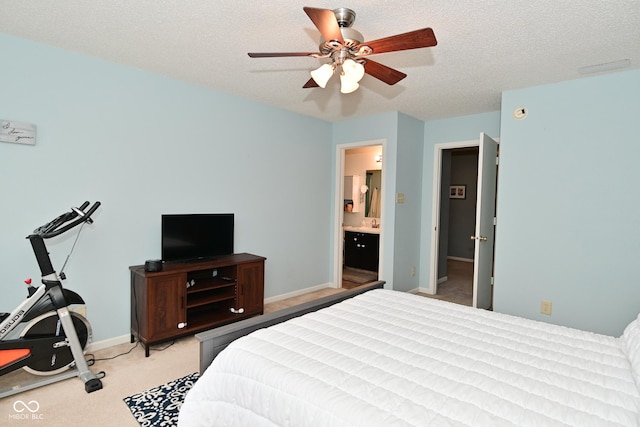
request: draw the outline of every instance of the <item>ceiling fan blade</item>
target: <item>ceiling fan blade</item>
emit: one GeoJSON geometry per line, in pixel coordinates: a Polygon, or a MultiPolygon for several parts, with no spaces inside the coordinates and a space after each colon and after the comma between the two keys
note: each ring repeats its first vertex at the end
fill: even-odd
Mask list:
{"type": "Polygon", "coordinates": [[[371,54],[377,54],[405,50],[429,47],[437,45],[437,41],[434,33],[431,28],[426,28],[418,30],[363,43],[360,46],[369,46],[372,50],[371,54]]]}
{"type": "Polygon", "coordinates": [[[319,85],[315,82],[316,81],[312,78],[308,80],[303,87],[304,88],[310,88],[319,87],[319,85]]]}
{"type": "Polygon", "coordinates": [[[281,53],[275,52],[267,52],[263,53],[248,53],[248,56],[252,58],[256,58],[279,57],[297,57],[302,56],[317,57],[322,55],[318,52],[279,52],[281,53]]]}
{"type": "Polygon", "coordinates": [[[366,73],[388,84],[389,85],[393,85],[404,79],[407,75],[399,71],[386,66],[377,62],[371,60],[367,58],[364,67],[366,73]]]}
{"type": "Polygon", "coordinates": [[[312,21],[319,31],[324,39],[328,42],[334,40],[344,43],[343,37],[334,12],[332,10],[307,7],[302,8],[312,21]]]}

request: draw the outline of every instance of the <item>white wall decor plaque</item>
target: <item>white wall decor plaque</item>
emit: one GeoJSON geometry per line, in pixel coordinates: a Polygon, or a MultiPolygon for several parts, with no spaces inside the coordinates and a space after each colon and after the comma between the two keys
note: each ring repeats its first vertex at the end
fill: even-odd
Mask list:
{"type": "Polygon", "coordinates": [[[36,127],[34,124],[24,123],[6,120],[0,120],[0,142],[6,142],[31,145],[36,145],[36,127]]]}

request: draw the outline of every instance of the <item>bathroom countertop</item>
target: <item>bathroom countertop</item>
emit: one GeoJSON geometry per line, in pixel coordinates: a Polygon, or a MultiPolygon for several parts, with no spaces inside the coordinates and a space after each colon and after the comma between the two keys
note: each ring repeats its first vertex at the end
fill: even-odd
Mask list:
{"type": "Polygon", "coordinates": [[[380,228],[375,228],[367,226],[343,226],[343,230],[346,231],[358,232],[365,233],[376,234],[380,234],[380,228]]]}

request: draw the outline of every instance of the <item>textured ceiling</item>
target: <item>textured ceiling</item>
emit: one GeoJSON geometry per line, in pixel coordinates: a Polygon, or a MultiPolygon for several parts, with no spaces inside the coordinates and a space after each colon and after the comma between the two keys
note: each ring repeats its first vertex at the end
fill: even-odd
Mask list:
{"type": "Polygon", "coordinates": [[[320,1],[305,3],[289,0],[261,2],[241,0],[60,0],[56,1],[0,0],[0,32],[9,34],[175,78],[329,121],[337,121],[395,110],[423,120],[430,120],[499,110],[502,91],[583,77],[578,68],[625,59],[630,59],[630,68],[640,68],[640,0],[484,0],[396,0],[392,1],[350,0],[343,3],[320,1]],[[303,10],[303,6],[333,9],[346,6],[357,13],[354,26],[368,41],[426,27],[432,27],[438,40],[436,47],[372,56],[373,60],[406,73],[408,77],[391,87],[370,76],[365,76],[356,92],[344,95],[339,92],[339,78],[333,77],[325,89],[302,89],[311,71],[322,63],[320,59],[300,57],[250,59],[246,52],[306,52],[318,50],[319,33],[303,10]]]}

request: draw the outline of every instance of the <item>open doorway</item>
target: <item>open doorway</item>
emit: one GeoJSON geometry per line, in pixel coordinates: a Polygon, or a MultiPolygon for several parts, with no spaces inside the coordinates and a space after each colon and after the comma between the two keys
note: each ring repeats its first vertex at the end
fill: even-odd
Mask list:
{"type": "Polygon", "coordinates": [[[336,247],[338,256],[336,258],[336,286],[351,289],[379,279],[382,262],[382,234],[384,229],[383,202],[383,157],[384,145],[380,140],[374,143],[349,144],[338,148],[337,177],[339,188],[337,201],[339,224],[336,228],[336,247]]]}
{"type": "Polygon", "coordinates": [[[475,233],[476,206],[478,174],[478,146],[469,146],[442,150],[442,156],[439,230],[440,230],[437,266],[437,283],[436,298],[469,306],[473,306],[473,279],[474,241],[469,238],[475,233]]]}
{"type": "Polygon", "coordinates": [[[436,144],[434,156],[433,229],[430,288],[430,294],[437,298],[475,307],[490,309],[492,305],[492,288],[497,162],[497,142],[486,135],[481,133],[479,140],[454,143],[436,144]]]}

